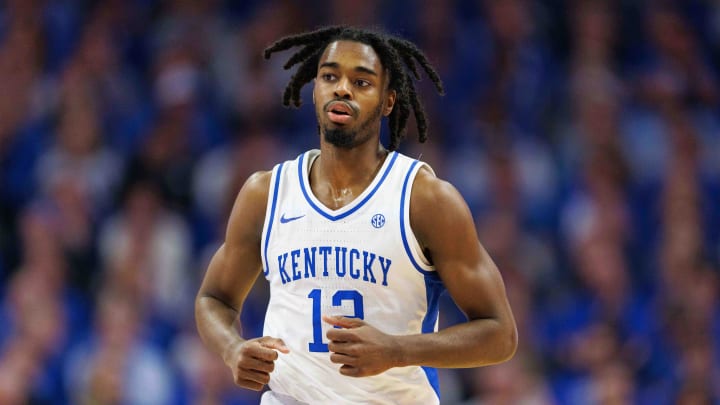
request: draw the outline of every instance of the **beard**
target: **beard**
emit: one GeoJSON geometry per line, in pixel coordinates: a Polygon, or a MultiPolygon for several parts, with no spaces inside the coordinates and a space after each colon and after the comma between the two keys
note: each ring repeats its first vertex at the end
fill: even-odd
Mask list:
{"type": "Polygon", "coordinates": [[[329,143],[339,148],[350,149],[365,142],[372,137],[373,133],[370,129],[378,122],[382,112],[382,103],[378,103],[378,105],[369,117],[358,125],[356,129],[351,129],[340,127],[331,128],[327,125],[323,128],[324,140],[329,143]]]}

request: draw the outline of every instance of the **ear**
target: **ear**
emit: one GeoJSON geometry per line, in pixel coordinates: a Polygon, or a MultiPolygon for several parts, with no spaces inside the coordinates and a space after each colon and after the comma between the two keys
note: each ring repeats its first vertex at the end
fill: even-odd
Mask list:
{"type": "Polygon", "coordinates": [[[316,81],[317,80],[313,79],[313,84],[312,99],[312,103],[315,104],[315,87],[316,81]]]}
{"type": "Polygon", "coordinates": [[[397,94],[398,93],[394,90],[388,90],[386,96],[385,105],[383,109],[383,116],[389,116],[392,111],[396,100],[397,94]]]}

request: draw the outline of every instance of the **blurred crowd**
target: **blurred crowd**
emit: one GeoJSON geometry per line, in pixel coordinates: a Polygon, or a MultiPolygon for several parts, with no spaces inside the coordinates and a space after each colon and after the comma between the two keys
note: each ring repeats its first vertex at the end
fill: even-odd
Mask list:
{"type": "MultiPolygon", "coordinates": [[[[430,141],[419,145],[412,127],[400,151],[429,162],[440,176],[454,183],[470,204],[481,239],[501,270],[518,323],[521,347],[512,361],[495,367],[440,371],[443,404],[720,404],[720,314],[718,310],[720,231],[720,2],[708,0],[454,0],[341,1],[243,0],[0,0],[0,404],[255,404],[259,394],[234,388],[229,370],[201,345],[194,326],[192,303],[210,255],[222,239],[232,201],[247,176],[317,146],[315,118],[307,85],[300,110],[283,109],[280,95],[292,72],[282,70],[283,54],[265,62],[261,50],[281,36],[335,23],[379,27],[418,43],[445,80],[447,96],[437,97],[427,79],[419,87],[430,121],[430,141]]],[[[268,290],[261,279],[242,312],[245,337],[260,336],[268,290]]],[[[440,315],[443,327],[465,319],[447,296],[440,315]]]]}

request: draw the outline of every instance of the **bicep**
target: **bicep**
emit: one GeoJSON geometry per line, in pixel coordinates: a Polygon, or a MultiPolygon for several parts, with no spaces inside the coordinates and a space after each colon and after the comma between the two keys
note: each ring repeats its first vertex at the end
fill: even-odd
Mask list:
{"type": "Polygon", "coordinates": [[[431,257],[440,277],[451,296],[460,309],[471,319],[510,317],[504,284],[496,266],[479,241],[471,212],[459,192],[447,182],[426,175],[419,178],[413,187],[413,194],[411,202],[411,220],[414,232],[431,257]]]}
{"type": "Polygon", "coordinates": [[[240,311],[243,302],[256,280],[262,268],[262,263],[260,253],[260,243],[267,199],[267,186],[269,182],[269,173],[253,175],[245,184],[238,194],[229,219],[224,243],[216,252],[210,262],[199,292],[199,296],[210,296],[222,301],[234,309],[240,311]]]}

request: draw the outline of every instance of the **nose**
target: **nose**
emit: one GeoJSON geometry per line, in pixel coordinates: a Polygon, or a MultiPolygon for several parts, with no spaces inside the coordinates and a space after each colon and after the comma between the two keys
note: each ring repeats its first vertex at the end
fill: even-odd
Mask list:
{"type": "Polygon", "coordinates": [[[338,80],[335,88],[334,93],[337,98],[346,99],[352,99],[352,94],[349,81],[346,77],[338,80]]]}

